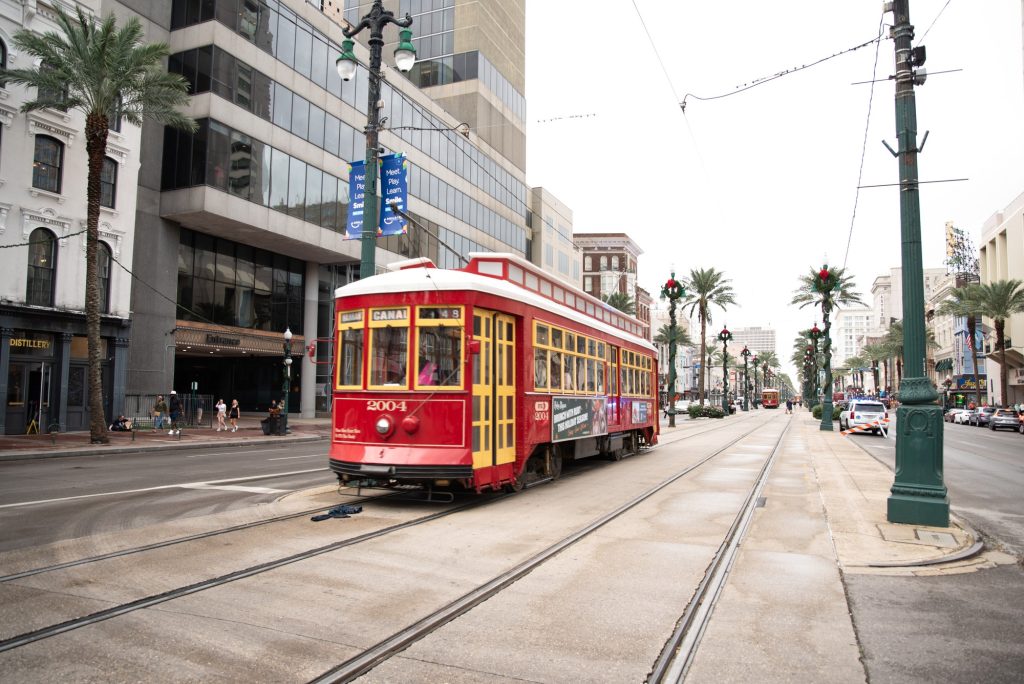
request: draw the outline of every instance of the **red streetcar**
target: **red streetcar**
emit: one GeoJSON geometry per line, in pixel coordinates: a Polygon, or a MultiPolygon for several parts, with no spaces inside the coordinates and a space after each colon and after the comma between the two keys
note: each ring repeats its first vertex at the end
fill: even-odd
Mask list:
{"type": "Polygon", "coordinates": [[[765,408],[770,408],[777,409],[779,406],[779,389],[766,388],[762,390],[761,404],[765,408]]]}
{"type": "Polygon", "coordinates": [[[541,272],[537,267],[512,254],[476,253],[464,269],[437,269],[429,259],[415,259],[392,265],[390,272],[348,284],[336,291],[336,361],[330,466],[341,482],[360,481],[375,486],[419,485],[428,490],[517,490],[529,482],[559,476],[564,461],[599,455],[616,459],[657,442],[657,354],[635,319],[541,272]]]}

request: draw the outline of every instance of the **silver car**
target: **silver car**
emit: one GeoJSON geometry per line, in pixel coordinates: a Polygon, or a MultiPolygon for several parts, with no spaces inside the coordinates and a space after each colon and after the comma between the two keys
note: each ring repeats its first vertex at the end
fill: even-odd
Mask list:
{"type": "Polygon", "coordinates": [[[998,409],[991,415],[988,425],[991,430],[995,430],[1007,428],[1013,430],[1019,429],[1020,423],[1020,418],[1016,411],[1012,409],[998,409]]]}

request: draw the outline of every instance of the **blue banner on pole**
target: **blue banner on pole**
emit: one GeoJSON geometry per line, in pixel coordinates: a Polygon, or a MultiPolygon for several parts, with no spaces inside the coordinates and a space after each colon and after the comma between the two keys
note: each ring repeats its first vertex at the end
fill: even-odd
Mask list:
{"type": "Polygon", "coordinates": [[[407,221],[392,210],[391,204],[395,203],[400,211],[406,211],[408,188],[408,161],[401,152],[380,158],[380,169],[382,204],[377,236],[403,235],[407,233],[407,221]]]}
{"type": "Polygon", "coordinates": [[[361,239],[363,230],[364,218],[365,183],[366,182],[365,161],[357,161],[349,163],[349,188],[350,196],[349,209],[345,233],[345,239],[361,239]]]}

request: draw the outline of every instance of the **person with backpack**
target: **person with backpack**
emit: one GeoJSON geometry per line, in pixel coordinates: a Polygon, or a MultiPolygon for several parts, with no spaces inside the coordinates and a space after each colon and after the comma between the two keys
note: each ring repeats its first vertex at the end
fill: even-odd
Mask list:
{"type": "Polygon", "coordinates": [[[170,435],[180,434],[179,422],[183,409],[182,404],[175,390],[171,390],[170,395],[169,413],[171,424],[171,428],[168,433],[170,435]]]}

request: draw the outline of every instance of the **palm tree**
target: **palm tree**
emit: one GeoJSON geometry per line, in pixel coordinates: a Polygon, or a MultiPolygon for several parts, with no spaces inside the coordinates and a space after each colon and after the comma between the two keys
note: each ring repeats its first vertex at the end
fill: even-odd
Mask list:
{"type": "Polygon", "coordinates": [[[976,406],[982,406],[981,389],[979,380],[976,333],[977,327],[977,314],[980,308],[977,301],[979,285],[969,284],[964,287],[955,289],[950,293],[950,298],[941,303],[937,311],[938,315],[946,315],[966,318],[967,331],[965,336],[970,346],[972,357],[973,375],[976,397],[976,406]]]}
{"type": "Polygon", "coordinates": [[[1000,384],[1002,405],[1007,406],[1008,384],[1008,370],[1006,362],[1005,335],[1005,321],[1014,314],[1024,312],[1024,280],[1010,279],[981,284],[977,290],[977,303],[981,314],[993,319],[996,336],[996,348],[1000,353],[1000,384]]]}
{"type": "Polygon", "coordinates": [[[198,126],[194,120],[178,112],[176,108],[188,103],[187,83],[181,76],[168,73],[163,63],[170,51],[164,43],[143,44],[143,30],[138,18],[132,17],[119,30],[113,13],[98,23],[78,5],[75,17],[70,16],[57,5],[54,10],[63,35],[52,32],[41,35],[27,30],[17,31],[12,42],[24,53],[38,60],[36,68],[3,70],[0,74],[1,81],[37,88],[36,98],[21,105],[22,113],[49,107],[63,111],[77,109],[85,114],[85,146],[88,159],[87,195],[86,288],[85,303],[89,366],[90,441],[95,444],[108,442],[103,405],[100,350],[100,299],[98,260],[98,226],[100,210],[101,178],[106,152],[109,118],[120,117],[132,125],[141,126],[145,119],[192,131],[198,126]]]}
{"type": "Polygon", "coordinates": [[[619,292],[614,292],[610,294],[602,296],[601,300],[614,308],[630,316],[635,315],[635,300],[625,293],[619,292]]]}
{"type": "Polygon", "coordinates": [[[859,355],[854,355],[846,359],[845,364],[851,373],[852,383],[856,386],[863,388],[863,373],[862,369],[870,363],[867,359],[859,355]]]}
{"type": "MultiPolygon", "coordinates": [[[[689,306],[689,316],[696,312],[700,321],[701,357],[703,361],[707,355],[707,326],[711,321],[711,306],[717,306],[725,310],[728,305],[736,304],[735,295],[729,280],[724,277],[724,273],[720,272],[713,268],[707,269],[691,269],[689,281],[686,286],[687,294],[684,307],[689,306]]],[[[699,377],[699,386],[698,390],[701,406],[704,401],[704,373],[699,377]]]]}
{"type": "Polygon", "coordinates": [[[880,369],[882,369],[882,362],[887,358],[888,350],[879,342],[867,344],[862,347],[861,352],[871,363],[873,375],[873,380],[876,394],[881,387],[880,369]]]}
{"type": "MultiPolygon", "coordinates": [[[[664,324],[659,329],[653,340],[654,344],[666,345],[671,343],[671,326],[668,324],[664,324]]],[[[675,342],[676,346],[691,347],[693,343],[686,330],[677,325],[676,327],[675,342]]]]}

